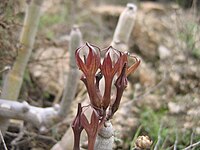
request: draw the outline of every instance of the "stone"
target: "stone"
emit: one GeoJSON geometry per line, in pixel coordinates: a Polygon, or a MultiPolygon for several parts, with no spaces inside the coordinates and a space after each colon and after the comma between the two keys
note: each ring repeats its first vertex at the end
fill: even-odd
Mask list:
{"type": "Polygon", "coordinates": [[[41,48],[39,49],[34,53],[33,60],[30,61],[29,65],[29,69],[32,76],[37,85],[43,90],[55,96],[61,96],[62,91],[64,86],[65,80],[65,75],[68,69],[69,68],[67,64],[68,64],[67,54],[65,50],[61,48],[53,47],[48,47],[47,49],[41,48]]]}
{"type": "Polygon", "coordinates": [[[149,2],[147,3],[142,3],[137,14],[136,21],[132,34],[132,38],[130,39],[131,43],[130,46],[137,49],[141,54],[142,57],[146,60],[155,61],[159,56],[159,52],[158,52],[160,44],[161,45],[167,45],[168,48],[172,48],[174,47],[174,43],[173,38],[174,40],[174,35],[171,30],[172,18],[166,15],[166,13],[173,12],[171,11],[175,8],[168,8],[161,4],[149,2]]]}
{"type": "Polygon", "coordinates": [[[184,112],[185,109],[184,106],[182,106],[174,102],[169,102],[168,105],[169,112],[172,114],[178,114],[182,112],[184,112]]]}
{"type": "Polygon", "coordinates": [[[159,57],[161,60],[168,58],[171,54],[169,49],[162,45],[161,45],[158,47],[159,57]]]}

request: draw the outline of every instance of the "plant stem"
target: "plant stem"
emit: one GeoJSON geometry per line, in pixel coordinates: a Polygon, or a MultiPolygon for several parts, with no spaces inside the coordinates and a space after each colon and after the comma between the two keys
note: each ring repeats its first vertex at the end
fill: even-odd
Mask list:
{"type": "Polygon", "coordinates": [[[44,128],[42,129],[49,127],[56,122],[58,122],[59,119],[57,114],[58,112],[59,106],[43,108],[32,106],[25,102],[10,101],[8,100],[0,99],[0,117],[3,117],[7,119],[14,119],[23,120],[28,122],[39,128],[44,128]]]}
{"type": "Polygon", "coordinates": [[[32,51],[34,42],[35,42],[35,38],[38,26],[40,15],[40,6],[42,2],[38,0],[32,0],[30,4],[28,4],[28,5],[25,18],[23,27],[20,38],[20,47],[18,50],[18,55],[14,64],[12,68],[8,74],[4,82],[2,92],[1,98],[12,100],[17,100],[21,87],[25,70],[26,67],[32,51]]]}
{"type": "Polygon", "coordinates": [[[113,136],[114,134],[113,127],[110,121],[106,121],[102,127],[99,131],[99,133],[98,133],[95,145],[95,150],[112,150],[114,141],[114,136],[113,136]]]}
{"type": "Polygon", "coordinates": [[[88,150],[94,150],[95,143],[96,139],[96,136],[89,136],[88,139],[88,150]]]}
{"type": "Polygon", "coordinates": [[[75,136],[74,134],[75,138],[78,138],[74,140],[74,149],[72,150],[80,150],[80,134],[82,133],[76,133],[79,134],[75,136]]]}
{"type": "Polygon", "coordinates": [[[137,9],[137,6],[131,3],[128,3],[126,9],[122,12],[118,21],[117,26],[114,33],[113,40],[111,44],[113,47],[122,51],[127,51],[128,47],[127,48],[128,42],[128,41],[132,32],[132,31],[135,21],[137,9]]]}
{"type": "MultiPolygon", "coordinates": [[[[20,47],[18,50],[18,55],[14,64],[12,68],[7,75],[4,81],[3,86],[1,97],[1,98],[6,99],[13,100],[17,100],[18,97],[20,92],[21,87],[23,80],[24,73],[33,48],[33,45],[35,41],[35,38],[38,26],[40,15],[40,8],[42,4],[43,0],[32,0],[28,5],[27,7],[26,14],[23,27],[20,38],[20,47]]],[[[6,130],[8,125],[8,119],[2,118],[0,118],[0,128],[3,134],[6,130]]]]}
{"type": "Polygon", "coordinates": [[[59,113],[60,116],[65,117],[66,117],[69,110],[71,106],[71,103],[75,96],[77,88],[79,77],[79,73],[78,69],[76,65],[75,58],[75,50],[79,47],[81,46],[82,40],[82,35],[78,27],[76,26],[74,26],[70,34],[69,51],[70,56],[69,65],[69,70],[67,74],[67,77],[65,85],[64,92],[60,105],[61,107],[59,113]]]}

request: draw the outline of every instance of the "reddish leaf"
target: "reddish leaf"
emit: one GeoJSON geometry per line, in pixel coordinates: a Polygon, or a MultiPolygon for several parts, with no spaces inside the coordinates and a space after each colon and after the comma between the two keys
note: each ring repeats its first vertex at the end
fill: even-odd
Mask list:
{"type": "Polygon", "coordinates": [[[140,60],[140,59],[135,56],[130,56],[133,57],[136,61],[136,62],[128,68],[127,72],[126,73],[127,77],[130,73],[134,73],[135,71],[138,67],[141,61],[140,60]]]}
{"type": "Polygon", "coordinates": [[[94,145],[96,140],[96,137],[98,133],[98,131],[101,125],[101,122],[99,122],[100,118],[98,114],[94,108],[91,116],[91,119],[90,124],[87,119],[87,118],[84,113],[81,116],[81,122],[84,128],[85,129],[88,136],[88,150],[92,150],[94,149],[94,145]]]}
{"type": "Polygon", "coordinates": [[[79,69],[85,74],[88,72],[87,68],[85,64],[81,58],[80,57],[80,51],[82,47],[81,47],[77,49],[75,53],[76,62],[79,69]]]}
{"type": "Polygon", "coordinates": [[[124,91],[127,86],[128,83],[126,73],[127,64],[125,63],[122,70],[120,75],[117,79],[115,83],[115,85],[117,89],[115,100],[111,105],[109,109],[108,119],[110,119],[118,109],[119,107],[120,102],[124,91]]]}
{"type": "Polygon", "coordinates": [[[72,126],[73,131],[74,135],[74,150],[79,150],[80,148],[80,136],[83,129],[83,126],[82,126],[80,118],[82,111],[81,103],[79,103],[78,106],[77,114],[71,126],[72,126]]]}

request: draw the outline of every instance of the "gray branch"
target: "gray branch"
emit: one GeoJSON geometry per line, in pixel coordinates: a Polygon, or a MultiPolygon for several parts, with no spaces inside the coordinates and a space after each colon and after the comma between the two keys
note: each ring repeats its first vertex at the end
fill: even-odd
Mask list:
{"type": "Polygon", "coordinates": [[[46,131],[46,128],[50,127],[62,119],[62,118],[67,116],[68,111],[70,108],[72,100],[74,99],[78,81],[79,76],[78,69],[76,66],[74,55],[76,49],[81,45],[82,37],[81,33],[77,26],[74,26],[71,33],[70,37],[69,52],[70,53],[69,70],[67,76],[66,86],[64,90],[64,94],[61,102],[60,105],[55,105],[55,107],[42,108],[29,105],[27,102],[23,102],[11,101],[3,99],[0,99],[0,117],[4,118],[1,120],[2,127],[1,125],[2,130],[5,125],[6,124],[3,124],[2,120],[9,119],[14,119],[23,120],[29,122],[38,128],[42,131],[46,131]]]}
{"type": "Polygon", "coordinates": [[[49,127],[59,120],[58,112],[59,108],[59,105],[55,105],[55,107],[42,108],[29,105],[27,102],[22,102],[10,101],[2,99],[0,99],[0,117],[2,117],[8,119],[12,118],[13,119],[23,120],[29,122],[37,127],[42,131],[48,127],[49,127]]]}
{"type": "Polygon", "coordinates": [[[182,150],[191,150],[193,148],[200,146],[200,141],[199,141],[195,143],[190,145],[187,147],[182,150]]]}
{"type": "Polygon", "coordinates": [[[122,51],[127,51],[128,47],[128,41],[132,32],[135,23],[137,11],[137,7],[136,5],[132,3],[128,3],[125,9],[121,14],[117,24],[117,26],[114,33],[113,39],[111,45],[115,48],[122,51]]]}
{"type": "Polygon", "coordinates": [[[78,27],[79,26],[74,25],[70,34],[69,49],[69,56],[70,54],[69,63],[69,71],[67,72],[67,76],[66,80],[65,85],[63,96],[60,104],[61,108],[60,107],[59,113],[62,117],[66,117],[68,113],[71,106],[71,104],[75,96],[79,79],[80,78],[79,71],[76,65],[75,58],[75,50],[81,46],[82,40],[82,36],[81,32],[78,27]]]}
{"type": "MultiPolygon", "coordinates": [[[[29,59],[31,55],[34,44],[39,22],[41,11],[41,7],[43,0],[34,0],[30,1],[27,1],[27,8],[22,30],[20,36],[18,54],[12,68],[9,72],[4,79],[3,84],[1,96],[1,98],[16,101],[19,95],[26,67],[29,59]]],[[[9,120],[5,117],[1,117],[3,118],[0,118],[0,128],[3,134],[5,133],[9,124],[9,120]]]]}
{"type": "Polygon", "coordinates": [[[158,133],[158,139],[154,148],[154,150],[158,150],[161,143],[162,138],[161,137],[162,125],[163,127],[162,123],[161,123],[158,133]]]}

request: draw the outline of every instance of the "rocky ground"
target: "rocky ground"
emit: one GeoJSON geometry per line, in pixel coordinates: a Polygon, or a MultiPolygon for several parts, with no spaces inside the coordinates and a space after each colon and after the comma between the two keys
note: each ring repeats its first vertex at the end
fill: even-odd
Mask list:
{"type": "MultiPolygon", "coordinates": [[[[143,135],[147,135],[156,143],[159,133],[162,138],[161,149],[171,148],[178,137],[178,148],[180,149],[190,144],[190,141],[196,142],[200,140],[200,70],[199,66],[200,60],[200,37],[199,18],[193,14],[193,10],[184,10],[176,4],[163,4],[148,2],[140,4],[135,25],[131,37],[129,44],[130,51],[140,57],[142,62],[137,72],[129,77],[129,84],[124,95],[120,108],[112,121],[116,131],[115,149],[128,149],[133,141],[135,134],[143,135]]],[[[43,17],[42,16],[35,48],[31,59],[29,63],[25,79],[20,98],[25,100],[34,105],[46,107],[51,105],[59,101],[62,95],[64,79],[68,68],[67,66],[68,54],[67,49],[71,22],[65,23],[64,19],[70,19],[71,16],[60,18],[55,14],[65,14],[64,9],[60,7],[60,3],[52,3],[45,4],[43,17]]],[[[89,10],[84,10],[81,2],[79,13],[78,11],[76,18],[85,40],[95,44],[102,48],[109,46],[119,16],[124,6],[102,5],[98,7],[91,5],[89,10]]],[[[65,121],[54,127],[48,135],[38,135],[36,129],[26,123],[23,126],[24,131],[22,135],[19,134],[19,125],[13,123],[5,137],[6,142],[13,143],[20,149],[49,149],[60,139],[72,120],[76,107],[77,102],[83,101],[88,96],[81,82],[80,82],[76,97],[71,109],[71,113],[65,121]],[[26,143],[30,143],[30,147],[26,147],[26,143]]],[[[2,53],[3,58],[0,65],[2,69],[7,64],[12,64],[15,52],[14,48],[9,54],[2,53]]],[[[13,44],[4,44],[0,46],[7,49],[13,44]]],[[[9,30],[3,30],[7,35],[9,30]]],[[[1,18],[0,23],[4,21],[1,18]]]]}

